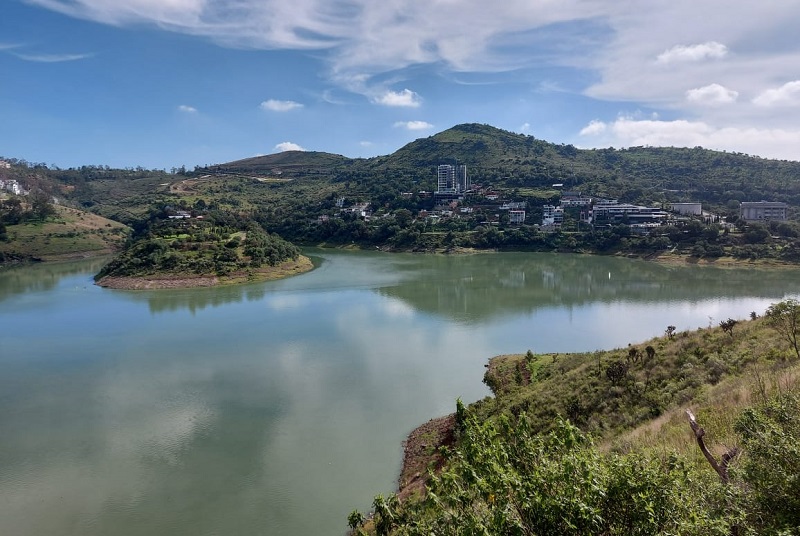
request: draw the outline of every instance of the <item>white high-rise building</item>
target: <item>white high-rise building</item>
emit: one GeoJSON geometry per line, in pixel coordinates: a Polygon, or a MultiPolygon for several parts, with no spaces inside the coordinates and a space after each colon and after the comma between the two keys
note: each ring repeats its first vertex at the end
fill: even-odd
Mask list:
{"type": "Polygon", "coordinates": [[[437,193],[462,193],[469,189],[470,184],[465,165],[438,165],[438,180],[437,193]]]}

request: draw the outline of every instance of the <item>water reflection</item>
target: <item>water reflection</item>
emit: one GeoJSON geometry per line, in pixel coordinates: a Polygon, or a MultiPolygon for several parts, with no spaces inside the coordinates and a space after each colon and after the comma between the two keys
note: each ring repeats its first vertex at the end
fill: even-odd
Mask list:
{"type": "Polygon", "coordinates": [[[459,257],[441,256],[421,258],[415,270],[421,275],[378,290],[383,295],[401,299],[414,309],[445,315],[454,320],[469,322],[481,322],[498,316],[525,313],[552,306],[573,307],[595,302],[610,303],[622,300],[636,303],[698,301],[724,296],[730,298],[753,296],[778,300],[787,295],[800,293],[800,269],[764,270],[685,266],[668,266],[645,261],[605,257],[569,255],[510,253],[459,257]]]}
{"type": "MultiPolygon", "coordinates": [[[[281,292],[335,290],[345,288],[368,289],[406,304],[410,308],[464,322],[479,322],[505,315],[524,313],[551,306],[573,307],[595,302],[610,303],[620,300],[645,303],[653,302],[700,301],[710,298],[756,296],[773,300],[800,293],[800,268],[767,269],[672,266],[624,258],[536,253],[499,253],[456,256],[436,255],[390,254],[357,251],[353,252],[309,249],[307,253],[315,263],[314,271],[284,280],[215,288],[133,291],[106,290],[132,302],[146,302],[152,315],[187,310],[193,314],[202,310],[239,302],[257,302],[281,292]]],[[[0,271],[0,301],[14,294],[52,289],[63,277],[101,268],[103,261],[39,265],[0,271]]]]}
{"type": "Polygon", "coordinates": [[[488,394],[480,380],[486,360],[493,355],[526,350],[569,351],[621,345],[660,333],[671,322],[683,329],[704,324],[708,317],[740,316],[798,289],[798,272],[673,268],[621,259],[533,254],[489,254],[457,257],[314,251],[320,262],[317,270],[281,281],[214,289],[126,292],[91,286],[91,276],[99,267],[90,262],[37,266],[0,273],[0,316],[4,322],[0,345],[0,534],[71,534],[92,535],[344,534],[347,514],[354,508],[367,509],[373,493],[393,490],[405,434],[421,421],[451,411],[457,396],[468,402],[488,394]]]}
{"type": "Polygon", "coordinates": [[[88,272],[95,273],[106,264],[108,258],[103,257],[77,261],[53,262],[30,264],[0,268],[0,302],[8,299],[15,295],[31,292],[38,292],[50,290],[56,287],[63,278],[88,272]]]}

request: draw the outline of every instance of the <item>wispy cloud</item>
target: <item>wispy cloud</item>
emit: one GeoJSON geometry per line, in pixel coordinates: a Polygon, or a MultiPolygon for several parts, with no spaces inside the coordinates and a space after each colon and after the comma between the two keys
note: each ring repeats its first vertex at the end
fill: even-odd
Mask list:
{"type": "MultiPolygon", "coordinates": [[[[162,0],[24,0],[29,3],[68,15],[112,25],[150,24],[158,29],[205,37],[223,46],[262,49],[316,50],[323,64],[319,71],[333,87],[366,96],[373,103],[386,106],[420,108],[421,96],[410,89],[395,91],[386,88],[423,87],[414,77],[425,69],[444,74],[515,72],[534,67],[546,78],[537,91],[579,94],[589,102],[606,101],[610,115],[625,111],[626,106],[664,111],[671,117],[691,117],[690,125],[702,124],[718,134],[731,124],[734,131],[768,133],[779,145],[800,122],[800,95],[794,81],[777,88],[775,80],[794,80],[789,66],[800,65],[800,48],[794,46],[796,22],[800,21],[800,4],[793,2],[733,2],[722,0],[651,2],[646,9],[631,10],[629,4],[615,0],[562,0],[555,2],[460,0],[381,0],[162,0]]],[[[611,136],[619,120],[611,118],[602,136],[611,136]]]]}
{"type": "Polygon", "coordinates": [[[387,91],[374,98],[374,102],[385,106],[396,107],[419,107],[421,104],[421,100],[418,94],[408,89],[397,92],[393,91],[387,91]]]}
{"type": "Polygon", "coordinates": [[[304,104],[289,100],[282,100],[271,99],[264,101],[260,105],[260,109],[275,112],[287,112],[296,109],[302,108],[304,104]]]}
{"type": "Polygon", "coordinates": [[[686,100],[692,103],[704,105],[717,106],[734,103],[737,99],[739,95],[737,91],[729,89],[717,83],[694,89],[691,89],[686,92],[686,100]]]}
{"type": "Polygon", "coordinates": [[[522,133],[526,133],[530,131],[531,126],[530,123],[526,122],[519,127],[518,131],[522,133]]]}
{"type": "Polygon", "coordinates": [[[22,45],[15,43],[4,43],[0,42],[0,51],[3,51],[15,49],[21,47],[22,45]]]}
{"type": "Polygon", "coordinates": [[[95,54],[38,54],[16,53],[12,53],[18,58],[27,61],[33,62],[48,63],[71,62],[93,57],[95,54]]]}
{"type": "Polygon", "coordinates": [[[728,53],[728,48],[723,44],[713,41],[692,45],[679,45],[672,47],[658,55],[657,62],[665,64],[676,62],[693,62],[711,59],[719,59],[725,57],[728,53]]]}
{"type": "Polygon", "coordinates": [[[188,105],[179,105],[177,108],[180,112],[188,114],[195,114],[199,111],[196,108],[188,105]]]}
{"type": "Polygon", "coordinates": [[[394,127],[398,127],[413,131],[430,129],[435,126],[425,121],[413,120],[415,121],[399,121],[394,123],[394,127]]]}
{"type": "Polygon", "coordinates": [[[789,82],[778,88],[766,90],[757,96],[753,101],[757,106],[765,107],[786,106],[800,106],[800,80],[789,82]]]}
{"type": "Polygon", "coordinates": [[[295,143],[286,141],[278,144],[273,148],[279,152],[294,151],[306,151],[306,149],[295,143]]]}

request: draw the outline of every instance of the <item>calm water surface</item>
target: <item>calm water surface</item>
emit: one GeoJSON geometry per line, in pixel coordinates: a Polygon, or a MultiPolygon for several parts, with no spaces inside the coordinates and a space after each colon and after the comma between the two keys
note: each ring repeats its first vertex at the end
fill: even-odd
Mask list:
{"type": "Polygon", "coordinates": [[[662,333],[668,324],[688,329],[763,312],[771,302],[800,293],[800,272],[677,268],[621,259],[520,253],[447,257],[311,250],[318,267],[312,272],[283,281],[227,288],[131,292],[102,289],[91,285],[99,261],[27,267],[0,272],[0,535],[333,535],[345,533],[347,515],[354,507],[366,511],[374,494],[392,492],[399,469],[402,439],[418,423],[453,410],[456,397],[469,402],[489,394],[481,382],[485,361],[496,354],[527,351],[575,351],[622,346],[662,333]]]}

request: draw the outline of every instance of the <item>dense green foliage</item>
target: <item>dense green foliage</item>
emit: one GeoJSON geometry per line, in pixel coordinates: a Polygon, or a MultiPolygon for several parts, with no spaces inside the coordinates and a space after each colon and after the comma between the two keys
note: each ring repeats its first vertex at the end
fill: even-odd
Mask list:
{"type": "Polygon", "coordinates": [[[735,427],[740,436],[746,455],[737,475],[740,483],[747,486],[747,504],[748,522],[761,534],[796,534],[800,527],[800,389],[777,393],[773,398],[764,398],[761,403],[744,411],[739,418],[735,427]]]}
{"type": "Polygon", "coordinates": [[[726,490],[716,480],[696,476],[683,460],[675,456],[662,459],[641,453],[602,455],[589,438],[572,424],[559,420],[549,434],[539,434],[530,428],[530,421],[522,415],[518,418],[508,418],[480,423],[473,418],[468,419],[462,441],[450,455],[447,468],[438,475],[432,475],[425,498],[402,505],[393,497],[375,499],[374,526],[378,535],[528,535],[575,534],[640,535],[671,534],[724,535],[739,521],[735,516],[722,516],[719,511],[727,501],[726,490]]]}
{"type": "Polygon", "coordinates": [[[447,455],[448,464],[440,474],[431,474],[426,495],[401,504],[395,496],[375,498],[372,525],[377,535],[539,535],[562,534],[648,535],[796,534],[800,525],[800,387],[768,397],[741,412],[735,427],[743,452],[729,484],[723,484],[712,471],[702,471],[680,455],[648,452],[609,453],[600,451],[586,434],[560,418],[546,435],[533,430],[525,414],[481,422],[469,416],[460,444],[447,455]]]}
{"type": "Polygon", "coordinates": [[[127,247],[98,274],[97,278],[108,276],[141,276],[157,274],[188,275],[225,275],[242,270],[258,268],[265,265],[275,266],[286,260],[298,258],[300,252],[296,247],[278,236],[266,232],[254,222],[220,212],[208,214],[201,219],[188,217],[171,219],[157,212],[129,243],[127,247]]]}

